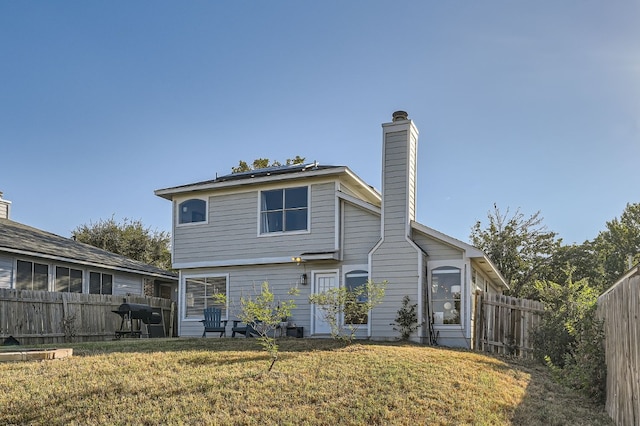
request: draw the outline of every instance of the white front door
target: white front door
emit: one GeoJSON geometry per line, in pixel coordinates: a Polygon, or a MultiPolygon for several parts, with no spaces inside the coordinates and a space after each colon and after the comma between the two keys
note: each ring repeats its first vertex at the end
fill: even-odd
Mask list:
{"type": "MultiPolygon", "coordinates": [[[[332,272],[319,272],[314,274],[314,293],[320,293],[328,290],[337,287],[338,283],[338,271],[332,272]]],[[[324,318],[324,312],[314,304],[312,310],[313,318],[312,320],[314,325],[313,330],[313,334],[330,334],[331,330],[329,323],[324,318]]]]}

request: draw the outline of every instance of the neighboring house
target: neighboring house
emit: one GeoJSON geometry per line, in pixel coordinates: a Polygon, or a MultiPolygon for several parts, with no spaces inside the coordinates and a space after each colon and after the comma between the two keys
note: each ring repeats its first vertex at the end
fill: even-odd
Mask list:
{"type": "Polygon", "coordinates": [[[218,292],[225,293],[230,301],[224,314],[232,320],[240,296],[250,294],[264,281],[268,281],[279,298],[287,298],[287,290],[292,287],[300,288],[292,321],[303,327],[305,336],[328,336],[329,328],[308,302],[309,294],[338,286],[356,287],[369,279],[388,282],[384,302],[372,310],[358,337],[378,339],[392,339],[399,336],[392,325],[405,295],[418,305],[419,322],[424,324],[411,339],[415,341],[429,342],[428,320],[432,318],[439,345],[471,347],[474,310],[474,294],[478,291],[499,293],[508,286],[500,273],[484,253],[469,245],[416,222],[417,129],[405,112],[394,112],[393,122],[383,124],[382,192],[378,192],[346,167],[311,164],[269,168],[218,177],[213,180],[157,190],[156,195],[172,201],[173,223],[172,259],[174,268],[179,270],[179,335],[184,336],[202,335],[202,309],[213,303],[210,294],[218,292]]]}
{"type": "Polygon", "coordinates": [[[82,243],[15,222],[9,219],[10,202],[3,199],[0,192],[0,288],[27,290],[37,290],[119,295],[144,295],[168,298],[176,298],[177,290],[177,274],[82,243]]]}

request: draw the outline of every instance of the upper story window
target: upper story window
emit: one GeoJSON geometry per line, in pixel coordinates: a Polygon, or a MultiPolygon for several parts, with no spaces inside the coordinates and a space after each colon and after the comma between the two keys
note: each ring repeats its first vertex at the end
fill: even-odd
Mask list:
{"type": "Polygon", "coordinates": [[[304,231],[308,230],[308,187],[298,187],[274,190],[261,191],[260,218],[260,232],[264,234],[276,232],[304,231]]]}
{"type": "Polygon", "coordinates": [[[34,262],[18,260],[17,262],[16,289],[25,290],[48,290],[49,270],[49,265],[34,262]]]}
{"type": "Polygon", "coordinates": [[[206,221],[206,201],[198,199],[189,199],[179,204],[178,209],[178,223],[181,224],[202,222],[206,221]]]}

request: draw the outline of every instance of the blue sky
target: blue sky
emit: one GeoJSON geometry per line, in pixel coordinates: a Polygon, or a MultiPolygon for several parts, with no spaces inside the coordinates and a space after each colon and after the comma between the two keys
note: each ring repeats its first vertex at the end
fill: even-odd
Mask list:
{"type": "Polygon", "coordinates": [[[367,182],[380,188],[381,123],[390,121],[393,110],[407,110],[419,129],[418,221],[466,242],[474,222],[483,220],[494,204],[530,215],[540,210],[546,225],[569,243],[591,239],[630,202],[640,202],[640,3],[636,1],[371,1],[152,1],[6,1],[0,2],[0,188],[11,202],[13,220],[68,237],[76,226],[112,217],[138,219],[154,230],[171,230],[171,203],[155,196],[153,190],[209,179],[227,173],[238,161],[264,157],[281,160],[298,155],[326,164],[346,165],[367,182]]]}

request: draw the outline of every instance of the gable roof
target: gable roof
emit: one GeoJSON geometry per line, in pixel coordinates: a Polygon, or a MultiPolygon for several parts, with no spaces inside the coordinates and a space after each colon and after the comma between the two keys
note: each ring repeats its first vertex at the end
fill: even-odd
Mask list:
{"type": "Polygon", "coordinates": [[[339,176],[359,191],[368,201],[380,203],[381,197],[379,192],[360,178],[346,166],[322,165],[314,163],[272,167],[225,175],[209,180],[183,185],[156,190],[155,195],[170,200],[176,195],[248,185],[256,185],[290,180],[305,179],[313,177],[322,177],[339,176]]]}
{"type": "Polygon", "coordinates": [[[494,263],[493,263],[483,251],[471,245],[440,232],[434,229],[414,221],[412,221],[411,224],[412,229],[423,234],[436,239],[446,244],[462,250],[465,252],[466,256],[478,262],[482,268],[483,271],[494,281],[506,289],[509,289],[508,283],[494,263]]]}
{"type": "Polygon", "coordinates": [[[147,275],[176,281],[177,277],[175,273],[116,254],[98,248],[90,245],[78,242],[72,239],[63,237],[7,219],[0,219],[0,252],[6,252],[14,254],[44,258],[94,267],[147,275]]]}

